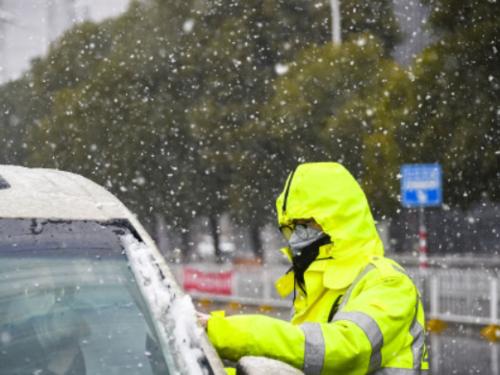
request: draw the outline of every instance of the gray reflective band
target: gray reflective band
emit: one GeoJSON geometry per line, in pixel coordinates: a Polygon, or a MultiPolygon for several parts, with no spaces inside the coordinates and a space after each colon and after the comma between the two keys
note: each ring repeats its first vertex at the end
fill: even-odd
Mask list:
{"type": "Polygon", "coordinates": [[[304,365],[303,370],[306,375],[320,375],[323,367],[325,352],[325,344],[321,327],[319,323],[305,323],[299,326],[303,330],[305,337],[304,365]]]}
{"type": "Polygon", "coordinates": [[[419,297],[417,292],[417,299],[415,309],[415,315],[412,324],[410,328],[410,333],[413,338],[412,346],[411,347],[413,358],[413,369],[420,369],[421,365],[425,342],[424,331],[423,327],[420,324],[417,319],[418,314],[419,302],[419,297]]]}
{"type": "Polygon", "coordinates": [[[372,374],[373,375],[429,375],[429,372],[426,370],[404,369],[398,368],[382,368],[372,374]]]}
{"type": "Polygon", "coordinates": [[[356,311],[350,312],[340,312],[336,314],[333,320],[334,322],[340,320],[347,320],[354,323],[364,331],[371,345],[371,354],[369,368],[370,372],[380,368],[382,362],[381,351],[383,344],[383,335],[378,325],[374,319],[368,315],[364,313],[356,311]]]}
{"type": "Polygon", "coordinates": [[[411,328],[410,332],[413,337],[412,350],[414,361],[414,369],[419,369],[421,366],[424,347],[424,331],[423,327],[419,324],[417,320],[415,319],[414,323],[411,328]]]}
{"type": "MultiPolygon", "coordinates": [[[[425,332],[422,326],[417,319],[420,300],[419,294],[417,290],[415,290],[416,296],[416,300],[414,317],[410,329],[410,333],[413,338],[412,344],[411,348],[413,357],[413,369],[418,370],[420,369],[422,363],[422,359],[424,351],[425,339],[425,332]]],[[[399,266],[392,264],[393,268],[397,271],[402,273],[409,277],[404,270],[399,266]]]]}
{"type": "Polygon", "coordinates": [[[405,270],[401,267],[402,266],[392,264],[393,269],[409,277],[405,270]]]}
{"type": "Polygon", "coordinates": [[[370,271],[376,267],[372,264],[368,264],[365,268],[355,279],[345,294],[340,305],[339,306],[338,310],[340,311],[344,307],[348,300],[354,288],[359,281],[370,271]]]}

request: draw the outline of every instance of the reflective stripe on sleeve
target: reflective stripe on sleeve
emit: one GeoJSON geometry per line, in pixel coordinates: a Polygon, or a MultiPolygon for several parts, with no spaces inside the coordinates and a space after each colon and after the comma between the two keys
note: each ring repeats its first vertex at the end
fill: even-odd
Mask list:
{"type": "Polygon", "coordinates": [[[414,362],[414,369],[419,369],[421,366],[424,347],[424,340],[425,340],[423,327],[419,324],[417,320],[415,319],[414,323],[411,328],[410,332],[413,337],[412,350],[414,362]]]}
{"type": "Polygon", "coordinates": [[[383,344],[383,335],[378,325],[374,319],[367,314],[357,311],[353,311],[351,312],[340,312],[335,315],[333,322],[340,320],[347,320],[352,322],[362,329],[366,335],[371,345],[371,352],[369,368],[369,372],[373,371],[380,368],[382,362],[381,351],[383,344]]]}
{"type": "Polygon", "coordinates": [[[325,352],[325,344],[321,327],[319,323],[305,323],[299,326],[304,333],[305,337],[304,365],[303,370],[306,375],[320,375],[323,367],[325,352]]]}
{"type": "Polygon", "coordinates": [[[425,341],[424,330],[418,321],[417,318],[419,303],[419,298],[417,294],[417,301],[415,309],[416,309],[414,318],[412,324],[410,328],[410,333],[413,338],[412,346],[411,347],[413,358],[413,369],[420,369],[421,365],[424,348],[425,341]]]}
{"type": "Polygon", "coordinates": [[[429,375],[429,372],[426,370],[404,369],[398,368],[382,368],[372,374],[373,375],[429,375]]]}
{"type": "MultiPolygon", "coordinates": [[[[424,329],[417,319],[419,304],[421,303],[419,294],[417,290],[415,290],[416,296],[415,312],[414,317],[412,324],[410,328],[410,333],[413,338],[411,349],[413,357],[413,369],[418,370],[421,368],[424,350],[425,342],[425,333],[424,329]]],[[[392,264],[393,268],[397,271],[402,273],[409,277],[404,270],[399,266],[392,264]]],[[[421,374],[418,371],[417,374],[421,374]]]]}

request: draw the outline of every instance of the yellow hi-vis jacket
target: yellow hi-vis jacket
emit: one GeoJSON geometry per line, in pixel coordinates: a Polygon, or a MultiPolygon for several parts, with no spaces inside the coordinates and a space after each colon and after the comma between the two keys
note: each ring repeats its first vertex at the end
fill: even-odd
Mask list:
{"type": "MultiPolygon", "coordinates": [[[[424,314],[419,294],[414,284],[397,263],[383,256],[383,247],[379,237],[365,196],[359,185],[346,169],[337,163],[312,163],[300,165],[288,178],[284,190],[277,200],[278,219],[279,225],[287,225],[298,219],[314,219],[331,238],[332,243],[321,247],[317,257],[304,274],[306,295],[298,288],[291,322],[260,315],[212,316],[208,322],[208,335],[221,357],[235,361],[246,355],[263,356],[285,361],[308,374],[379,375],[414,375],[427,373],[428,365],[424,326],[424,314]]],[[[275,284],[282,297],[290,294],[295,288],[293,273],[288,273],[275,284]]]]}

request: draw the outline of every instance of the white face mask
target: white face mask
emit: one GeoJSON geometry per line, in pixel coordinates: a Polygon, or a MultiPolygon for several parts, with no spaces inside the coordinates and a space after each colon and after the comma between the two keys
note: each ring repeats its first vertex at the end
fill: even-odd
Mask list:
{"type": "Polygon", "coordinates": [[[293,256],[298,256],[304,248],[328,236],[324,232],[320,230],[304,224],[297,224],[288,241],[289,246],[292,251],[293,256]]]}

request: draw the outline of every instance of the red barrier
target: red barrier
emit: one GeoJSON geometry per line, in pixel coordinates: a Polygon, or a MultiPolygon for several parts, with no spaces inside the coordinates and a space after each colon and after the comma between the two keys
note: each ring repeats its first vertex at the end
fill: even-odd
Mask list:
{"type": "Polygon", "coordinates": [[[232,295],[232,285],[233,271],[217,272],[204,272],[188,267],[183,267],[183,287],[186,292],[193,291],[221,295],[232,295]]]}

